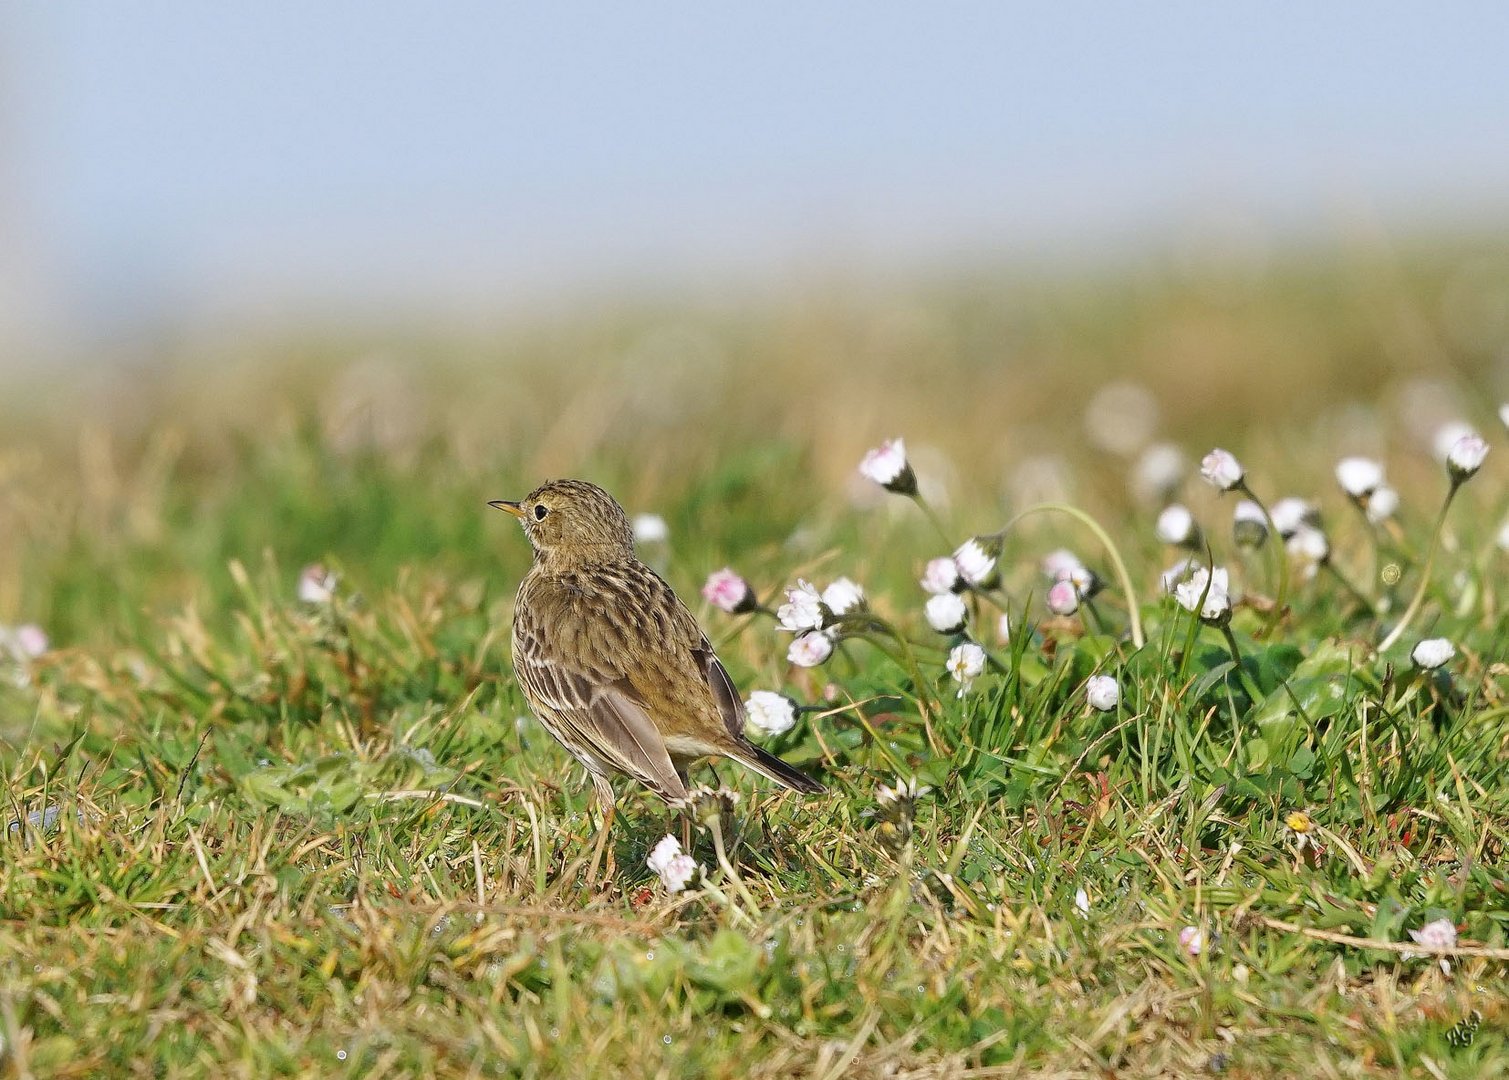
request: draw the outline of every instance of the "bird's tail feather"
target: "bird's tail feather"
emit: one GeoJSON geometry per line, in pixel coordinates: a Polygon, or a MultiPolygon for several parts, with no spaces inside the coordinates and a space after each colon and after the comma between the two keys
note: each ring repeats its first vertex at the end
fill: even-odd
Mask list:
{"type": "Polygon", "coordinates": [[[809,777],[781,759],[752,744],[747,744],[735,758],[744,765],[788,788],[806,794],[817,794],[826,791],[825,785],[809,777]]]}

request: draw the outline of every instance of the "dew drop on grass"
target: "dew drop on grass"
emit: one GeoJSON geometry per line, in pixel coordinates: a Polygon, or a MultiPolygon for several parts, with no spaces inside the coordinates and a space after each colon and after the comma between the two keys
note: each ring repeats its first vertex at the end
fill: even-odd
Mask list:
{"type": "Polygon", "coordinates": [[[653,961],[655,957],[655,953],[652,949],[646,952],[646,961],[653,961]]]}
{"type": "Polygon", "coordinates": [[[559,1038],[560,1032],[558,1027],[553,1027],[549,1029],[549,1037],[554,1040],[559,1038]]]}
{"type": "Polygon", "coordinates": [[[347,1051],[344,1049],[339,1049],[336,1053],[337,1059],[343,1061],[347,1060],[347,1051]]]}
{"type": "Polygon", "coordinates": [[[668,1046],[672,1044],[672,1035],[667,1034],[662,1037],[662,1043],[668,1046]]]}

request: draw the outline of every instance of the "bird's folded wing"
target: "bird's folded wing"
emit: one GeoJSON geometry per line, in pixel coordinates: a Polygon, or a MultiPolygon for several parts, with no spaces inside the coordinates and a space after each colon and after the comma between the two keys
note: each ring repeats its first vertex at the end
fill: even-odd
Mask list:
{"type": "Polygon", "coordinates": [[[728,673],[712,650],[710,644],[704,636],[700,647],[692,651],[693,658],[703,673],[727,729],[736,741],[743,741],[744,735],[745,712],[743,703],[728,673]]]}
{"type": "Polygon", "coordinates": [[[672,762],[663,739],[627,679],[606,680],[566,666],[558,660],[527,654],[518,657],[517,673],[528,681],[539,706],[550,711],[562,726],[568,729],[573,741],[609,766],[630,775],[666,799],[684,798],[687,792],[672,762]]]}

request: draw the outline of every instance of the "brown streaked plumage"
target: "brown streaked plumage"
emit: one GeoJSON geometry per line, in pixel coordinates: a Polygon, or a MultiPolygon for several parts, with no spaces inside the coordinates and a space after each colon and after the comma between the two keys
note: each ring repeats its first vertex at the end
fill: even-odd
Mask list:
{"type": "Polygon", "coordinates": [[[534,563],[518,590],[513,625],[513,665],[522,692],[541,722],[589,772],[606,815],[611,815],[614,801],[609,775],[628,774],[670,803],[687,798],[686,770],[691,761],[708,756],[726,756],[789,788],[806,793],[823,792],[823,786],[750,742],[743,734],[744,704],[694,617],[664,581],[635,555],[631,525],[621,506],[603,489],[580,480],[546,482],[519,502],[491,502],[519,519],[534,549],[534,563]]]}

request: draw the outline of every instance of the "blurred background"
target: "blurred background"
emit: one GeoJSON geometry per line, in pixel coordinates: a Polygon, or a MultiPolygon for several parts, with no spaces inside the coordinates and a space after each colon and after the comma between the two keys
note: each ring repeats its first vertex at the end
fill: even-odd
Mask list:
{"type": "MultiPolygon", "coordinates": [[[[62,2],[7,5],[0,21],[0,251],[0,619],[61,604],[56,585],[28,584],[42,553],[184,541],[173,525],[259,491],[312,483],[307,454],[373,454],[383,469],[454,478],[425,491],[501,497],[554,473],[596,475],[639,504],[670,502],[736,462],[752,485],[799,473],[841,490],[865,445],[902,433],[988,524],[1001,504],[1046,493],[1117,504],[1140,452],[1164,438],[1196,455],[1213,439],[1270,459],[1296,486],[1326,484],[1336,453],[1377,453],[1433,479],[1434,463],[1415,460],[1441,423],[1459,418],[1487,430],[1509,385],[1509,79],[1502,70],[1509,9],[1493,4],[1209,5],[819,4],[784,10],[726,6],[439,3],[406,10],[355,3],[97,5],[62,2]]],[[[301,557],[385,542],[379,513],[367,532],[335,513],[285,541],[301,557]]],[[[280,535],[275,511],[199,551],[207,562],[280,535]]],[[[399,540],[394,558],[481,534],[399,540]]],[[[346,487],[311,488],[338,501],[373,501],[346,487]]]]}

